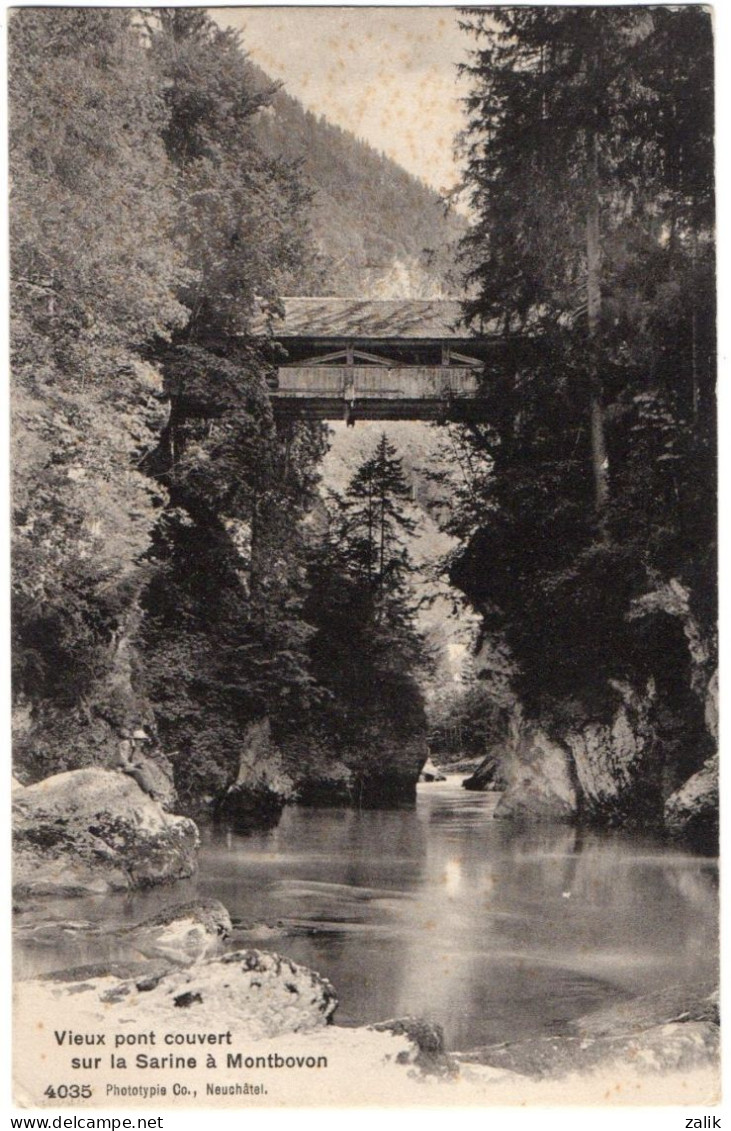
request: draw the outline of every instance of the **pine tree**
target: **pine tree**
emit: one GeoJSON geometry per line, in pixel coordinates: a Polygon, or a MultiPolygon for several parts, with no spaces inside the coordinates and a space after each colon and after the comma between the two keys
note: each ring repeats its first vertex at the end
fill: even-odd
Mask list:
{"type": "Polygon", "coordinates": [[[404,474],[402,461],[383,433],[373,455],[362,463],[351,480],[341,503],[341,515],[337,536],[347,567],[373,596],[378,618],[388,606],[393,614],[395,605],[404,603],[406,577],[413,571],[402,535],[413,533],[416,525],[404,506],[410,498],[410,490],[404,474]]]}
{"type": "MultiPolygon", "coordinates": [[[[664,284],[669,262],[660,252],[669,229],[686,251],[712,216],[712,121],[710,17],[703,9],[573,8],[547,6],[469,12],[465,25],[479,44],[464,72],[469,78],[466,183],[477,219],[462,244],[473,294],[465,309],[471,321],[499,319],[507,333],[537,333],[547,345],[557,374],[545,376],[585,406],[597,521],[606,530],[612,468],[605,410],[615,394],[614,371],[619,348],[626,357],[642,321],[642,302],[624,303],[620,320],[616,306],[629,259],[643,254],[653,287],[664,284]]],[[[634,298],[642,285],[634,275],[634,298]]]]}
{"type": "Polygon", "coordinates": [[[504,627],[521,670],[519,685],[529,706],[538,710],[562,699],[604,702],[609,678],[648,679],[648,661],[626,619],[632,599],[673,575],[691,588],[710,640],[714,631],[714,381],[712,39],[709,13],[701,8],[526,8],[469,12],[465,20],[478,45],[466,73],[470,81],[466,182],[477,217],[462,245],[471,293],[464,311],[475,327],[496,319],[509,343],[512,368],[485,374],[491,426],[465,430],[467,443],[492,463],[492,476],[474,479],[468,503],[454,509],[453,529],[467,544],[453,560],[452,578],[484,613],[486,626],[504,627]]]}
{"type": "Polygon", "coordinates": [[[416,742],[425,734],[426,718],[419,678],[427,663],[425,644],[414,624],[415,603],[409,589],[409,579],[415,572],[403,538],[416,529],[407,507],[410,495],[401,460],[384,434],[373,453],[358,467],[341,499],[335,498],[328,539],[314,550],[310,570],[310,589],[305,609],[306,618],[315,630],[310,646],[312,671],[324,695],[314,723],[329,745],[355,766],[357,776],[392,763],[394,750],[416,742]]]}

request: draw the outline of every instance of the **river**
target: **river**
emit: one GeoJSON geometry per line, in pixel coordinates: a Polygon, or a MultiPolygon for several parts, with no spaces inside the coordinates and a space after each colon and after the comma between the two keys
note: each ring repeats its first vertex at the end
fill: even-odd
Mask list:
{"type": "Polygon", "coordinates": [[[420,785],[415,808],[389,811],[289,806],[276,830],[244,837],[214,828],[205,829],[197,880],[149,892],[37,904],[21,917],[54,916],[105,923],[101,938],[56,942],[51,949],[25,943],[16,946],[17,976],[130,955],[108,929],[197,896],[221,899],[235,921],[234,945],[276,950],[317,970],[334,982],[340,1001],[336,1022],[347,1026],[410,1014],[431,1018],[443,1024],[448,1047],[458,1049],[535,1034],[558,1032],[569,1019],[628,996],[717,975],[717,862],[655,839],[620,832],[588,833],[561,827],[528,828],[492,818],[498,795],[467,793],[455,776],[445,782],[420,785]]]}

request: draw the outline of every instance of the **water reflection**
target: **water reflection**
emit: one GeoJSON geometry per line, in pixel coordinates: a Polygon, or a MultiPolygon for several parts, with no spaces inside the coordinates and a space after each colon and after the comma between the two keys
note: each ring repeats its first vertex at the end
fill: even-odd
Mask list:
{"type": "MultiPolygon", "coordinates": [[[[440,1020],[452,1048],[555,1030],[569,1019],[626,995],[714,975],[717,961],[716,863],[651,840],[619,833],[583,834],[565,827],[526,827],[492,819],[496,795],[465,793],[457,780],[421,786],[416,809],[392,811],[288,808],[278,829],[244,838],[213,829],[205,831],[198,893],[222,900],[238,923],[236,943],[275,949],[328,975],[342,1000],[337,1016],[340,1024],[368,1022],[410,1013],[440,1020]]],[[[126,922],[192,896],[188,885],[120,899],[67,901],[63,915],[126,922]]],[[[26,970],[39,967],[38,948],[18,948],[26,970]]],[[[39,961],[69,966],[68,954],[51,952],[39,961]]],[[[92,961],[99,953],[97,939],[74,961],[92,961]]]]}

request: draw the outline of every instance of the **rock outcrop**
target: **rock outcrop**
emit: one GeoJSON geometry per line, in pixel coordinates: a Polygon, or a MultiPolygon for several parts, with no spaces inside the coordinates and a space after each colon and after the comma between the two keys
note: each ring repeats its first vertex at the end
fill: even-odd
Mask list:
{"type": "Polygon", "coordinates": [[[688,1072],[718,1061],[720,1042],[719,1027],[711,1022],[678,1022],[654,1026],[642,1032],[602,1037],[543,1037],[485,1050],[459,1059],[465,1063],[474,1062],[508,1070],[535,1080],[555,1079],[593,1072],[615,1072],[619,1077],[629,1069],[649,1073],[688,1072]]]}
{"type": "Polygon", "coordinates": [[[504,770],[507,781],[507,787],[495,810],[495,817],[536,820],[571,821],[575,819],[578,808],[578,798],[568,750],[553,740],[539,727],[527,724],[517,715],[512,722],[510,740],[506,747],[504,770]]]}
{"type": "Polygon", "coordinates": [[[719,683],[718,672],[716,669],[712,674],[705,692],[704,701],[704,719],[707,731],[711,738],[717,743],[719,738],[719,683]]]}
{"type": "Polygon", "coordinates": [[[294,783],[286,771],[281,753],[272,741],[270,721],[267,716],[248,724],[243,736],[236,781],[225,792],[216,805],[216,817],[228,823],[237,831],[246,832],[258,828],[268,828],[278,823],[284,805],[294,797],[294,783]]]}
{"type": "Polygon", "coordinates": [[[651,686],[644,694],[639,694],[627,683],[612,681],[611,685],[620,700],[611,720],[607,722],[590,720],[566,732],[565,743],[570,752],[577,783],[581,817],[591,823],[606,825],[660,825],[662,809],[661,782],[661,761],[650,716],[653,695],[651,686]]]}
{"type": "Polygon", "coordinates": [[[125,774],[99,769],[85,769],[57,774],[13,795],[14,891],[17,896],[68,896],[143,888],[191,876],[195,870],[199,835],[195,824],[187,818],[169,815],[125,774]]]}
{"type": "MultiPolygon", "coordinates": [[[[155,569],[150,562],[136,564],[125,583],[124,608],[104,652],[100,655],[99,673],[81,700],[72,706],[46,701],[30,703],[20,695],[13,706],[11,715],[13,762],[18,778],[26,785],[41,781],[50,774],[90,768],[117,769],[120,738],[123,732],[145,728],[150,737],[156,733],[155,715],[143,689],[142,665],[136,644],[144,614],[140,602],[141,594],[155,569]]],[[[145,779],[164,808],[172,811],[177,805],[171,764],[158,748],[137,754],[136,760],[145,765],[145,779]]]]}
{"type": "Polygon", "coordinates": [[[414,1017],[405,1017],[377,1023],[371,1027],[377,1032],[390,1032],[397,1036],[405,1036],[411,1044],[411,1049],[398,1055],[400,1063],[413,1064],[426,1075],[453,1077],[459,1073],[456,1063],[445,1049],[443,1029],[438,1023],[414,1017]]]}
{"type": "MultiPolygon", "coordinates": [[[[712,758],[666,801],[664,750],[655,725],[655,690],[652,680],[641,693],[625,682],[612,681],[610,685],[616,704],[610,718],[582,717],[578,707],[560,725],[529,723],[516,714],[500,765],[508,783],[494,816],[542,820],[573,821],[604,826],[666,827],[676,832],[688,831],[710,836],[717,825],[717,760],[712,758]]],[[[706,715],[712,726],[716,717],[712,686],[706,700],[706,715]]],[[[488,780],[492,770],[488,763],[484,772],[488,780]]]]}
{"type": "Polygon", "coordinates": [[[698,622],[691,610],[691,594],[689,589],[676,578],[672,578],[657,589],[643,595],[632,602],[627,618],[630,622],[659,615],[675,618],[681,626],[686,643],[690,670],[690,684],[693,691],[700,696],[704,696],[707,686],[711,661],[711,651],[698,622]]]}
{"type": "Polygon", "coordinates": [[[706,845],[710,848],[717,846],[719,833],[719,759],[717,755],[705,762],[703,767],[670,796],[665,804],[664,815],[666,829],[675,836],[683,836],[706,845]]]}
{"type": "MultiPolygon", "coordinates": [[[[524,720],[518,706],[500,763],[507,780],[507,789],[496,810],[495,816],[555,820],[609,826],[665,827],[671,832],[711,841],[717,836],[718,677],[713,668],[714,649],[693,611],[692,594],[678,579],[672,579],[632,601],[625,616],[631,631],[637,669],[645,672],[643,683],[614,679],[592,693],[591,706],[579,700],[553,703],[543,716],[524,720]]],[[[488,758],[466,788],[490,788],[494,770],[488,758]]]]}
{"type": "Polygon", "coordinates": [[[491,792],[504,790],[508,784],[503,769],[503,760],[502,751],[491,751],[462,783],[463,788],[469,791],[482,791],[491,792]]]}
{"type": "Polygon", "coordinates": [[[426,759],[424,744],[420,738],[411,742],[392,743],[389,748],[382,748],[371,761],[354,767],[355,784],[352,802],[364,808],[386,808],[412,805],[416,799],[416,786],[426,759]]]}
{"type": "Polygon", "coordinates": [[[296,781],[296,799],[299,804],[316,806],[347,805],[352,804],[355,790],[355,778],[352,770],[341,761],[334,761],[321,768],[306,765],[301,777],[296,781]]]}
{"type": "Polygon", "coordinates": [[[553,1080],[580,1074],[635,1071],[662,1075],[672,1072],[689,1072],[719,1062],[718,994],[708,986],[694,987],[674,987],[617,1005],[571,1022],[566,1032],[552,1036],[535,1037],[458,1054],[456,1059],[462,1064],[477,1063],[507,1070],[535,1080],[553,1080]]]}
{"type": "Polygon", "coordinates": [[[362,750],[350,752],[341,759],[324,763],[314,760],[303,759],[295,769],[290,756],[290,773],[296,776],[295,800],[304,805],[344,805],[378,809],[413,805],[416,799],[416,786],[426,761],[423,742],[418,740],[412,742],[394,743],[365,757],[362,750]]]}

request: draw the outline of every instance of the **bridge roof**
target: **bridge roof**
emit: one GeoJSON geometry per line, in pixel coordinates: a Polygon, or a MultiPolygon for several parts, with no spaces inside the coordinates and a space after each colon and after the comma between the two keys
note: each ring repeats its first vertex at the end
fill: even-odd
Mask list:
{"type": "MultiPolygon", "coordinates": [[[[288,297],[283,299],[285,317],[273,319],[272,330],[276,338],[300,338],[414,339],[467,338],[471,335],[460,323],[462,306],[458,300],[424,300],[288,297]]],[[[253,328],[254,333],[265,333],[267,329],[265,316],[259,316],[253,328]]]]}

